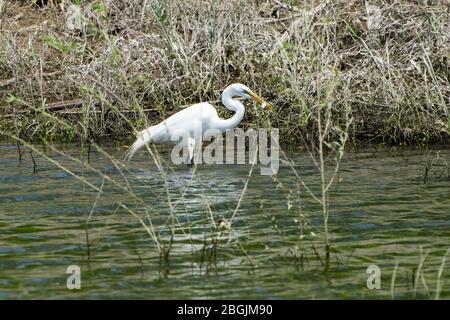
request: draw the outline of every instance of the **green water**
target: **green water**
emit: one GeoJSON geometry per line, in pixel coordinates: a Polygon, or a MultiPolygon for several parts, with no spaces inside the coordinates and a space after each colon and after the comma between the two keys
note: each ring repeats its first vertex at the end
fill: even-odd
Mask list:
{"type": "MultiPolygon", "coordinates": [[[[28,148],[22,146],[23,158],[19,164],[16,145],[2,144],[0,148],[0,299],[108,298],[136,298],[140,299],[183,298],[354,299],[406,298],[435,298],[440,268],[440,298],[450,299],[450,261],[443,265],[443,259],[450,246],[450,182],[442,172],[445,167],[435,165],[429,170],[427,182],[423,179],[427,159],[436,157],[437,151],[376,149],[347,153],[330,194],[330,228],[331,254],[329,271],[324,270],[323,220],[320,206],[304,189],[289,166],[282,164],[276,177],[262,176],[255,166],[244,196],[229,228],[213,229],[222,220],[230,222],[242,194],[250,169],[250,165],[230,165],[176,166],[168,164],[169,152],[162,150],[160,157],[167,176],[167,185],[154,162],[141,152],[129,165],[127,171],[121,173],[104,154],[92,149],[89,156],[89,164],[100,172],[95,172],[83,165],[87,160],[86,151],[76,146],[53,146],[64,154],[39,146],[35,147],[85,181],[79,180],[33,151],[37,166],[35,174],[28,148]],[[77,264],[81,270],[81,290],[69,290],[66,286],[66,267],[77,264]],[[367,289],[367,267],[374,264],[381,270],[381,290],[367,289]],[[169,255],[161,257],[156,243],[131,211],[148,227],[151,219],[160,247],[168,248],[172,232],[173,241],[169,255]],[[114,182],[104,181],[98,173],[106,174],[114,182]],[[395,282],[391,291],[393,272],[397,264],[395,282]],[[133,191],[134,197],[124,190],[127,186],[133,191]],[[100,194],[84,182],[102,190],[100,194]],[[67,156],[82,160],[77,162],[67,156]],[[87,229],[86,221],[91,212],[87,229]]],[[[302,179],[314,192],[318,190],[319,176],[307,152],[298,151],[288,153],[302,179]]],[[[105,150],[118,159],[125,149],[110,147],[105,150]]],[[[439,158],[450,163],[450,149],[440,149],[439,158]]]]}

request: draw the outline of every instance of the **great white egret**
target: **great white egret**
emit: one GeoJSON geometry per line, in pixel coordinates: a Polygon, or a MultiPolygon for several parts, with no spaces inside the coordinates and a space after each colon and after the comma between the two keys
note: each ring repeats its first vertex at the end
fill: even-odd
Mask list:
{"type": "Polygon", "coordinates": [[[195,132],[202,132],[202,139],[206,139],[208,130],[222,133],[237,126],[243,118],[245,110],[244,105],[239,101],[233,98],[240,97],[247,99],[252,99],[264,107],[272,108],[272,105],[257,95],[245,85],[239,83],[235,83],[228,86],[223,92],[221,98],[223,104],[230,110],[235,112],[231,118],[227,119],[221,119],[218,115],[215,107],[208,103],[200,103],[192,105],[174,114],[162,122],[141,131],[137,135],[137,139],[130,148],[126,156],[129,161],[140,148],[149,143],[158,144],[169,143],[180,137],[186,137],[185,146],[188,150],[189,162],[192,162],[195,145],[195,132]]]}

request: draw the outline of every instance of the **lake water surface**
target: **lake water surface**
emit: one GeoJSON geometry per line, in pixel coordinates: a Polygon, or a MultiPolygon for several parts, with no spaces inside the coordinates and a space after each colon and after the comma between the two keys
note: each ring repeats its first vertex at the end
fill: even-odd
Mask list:
{"type": "MultiPolygon", "coordinates": [[[[307,192],[289,166],[283,162],[276,177],[260,175],[256,166],[241,200],[251,165],[223,165],[175,166],[168,163],[170,153],[163,150],[160,155],[166,178],[144,151],[135,157],[124,172],[115,167],[107,155],[91,147],[89,163],[97,172],[86,166],[88,152],[75,145],[34,146],[35,174],[29,147],[22,147],[23,158],[20,164],[16,144],[1,144],[0,149],[0,299],[24,299],[88,298],[93,299],[136,298],[140,299],[173,298],[339,299],[420,298],[450,298],[450,262],[443,260],[450,247],[450,182],[445,162],[450,163],[450,149],[416,150],[392,149],[349,151],[342,162],[340,172],[330,194],[330,220],[331,257],[329,271],[324,268],[323,222],[321,207],[307,192]],[[68,290],[66,269],[72,265],[79,266],[81,271],[81,290],[68,290]],[[367,268],[372,265],[380,267],[381,290],[369,290],[367,268]],[[425,163],[438,155],[440,159],[432,163],[424,182],[425,163]],[[36,151],[44,152],[55,164],[36,151]]],[[[304,182],[315,193],[321,179],[307,151],[287,152],[304,182]]],[[[116,147],[105,147],[107,153],[119,159],[125,149],[116,147]]]]}

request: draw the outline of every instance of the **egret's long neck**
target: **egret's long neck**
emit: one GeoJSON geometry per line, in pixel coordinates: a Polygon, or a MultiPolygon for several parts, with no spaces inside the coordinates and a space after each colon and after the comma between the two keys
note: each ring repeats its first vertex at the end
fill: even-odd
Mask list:
{"type": "Polygon", "coordinates": [[[222,103],[230,110],[236,112],[231,118],[227,119],[221,119],[217,124],[217,129],[224,131],[236,127],[242,120],[245,112],[245,108],[243,104],[238,101],[233,99],[232,92],[225,90],[222,95],[222,103]]]}

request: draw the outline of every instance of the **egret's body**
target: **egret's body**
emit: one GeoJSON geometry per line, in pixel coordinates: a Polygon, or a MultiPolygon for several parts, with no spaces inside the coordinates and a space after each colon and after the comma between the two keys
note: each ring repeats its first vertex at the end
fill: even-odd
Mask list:
{"type": "Polygon", "coordinates": [[[208,103],[199,103],[188,107],[176,113],[160,123],[143,130],[137,134],[137,139],[130,148],[128,155],[129,160],[140,148],[149,143],[160,144],[172,142],[180,137],[188,137],[182,141],[182,147],[187,146],[189,153],[189,161],[192,161],[195,144],[195,135],[202,132],[202,139],[206,139],[211,132],[222,133],[237,126],[242,121],[245,111],[244,105],[240,101],[233,99],[236,97],[250,98],[264,105],[271,107],[269,103],[260,98],[244,85],[240,84],[232,84],[225,89],[222,95],[222,103],[230,110],[235,112],[231,118],[227,119],[222,119],[218,116],[216,108],[212,105],[208,103]]]}

